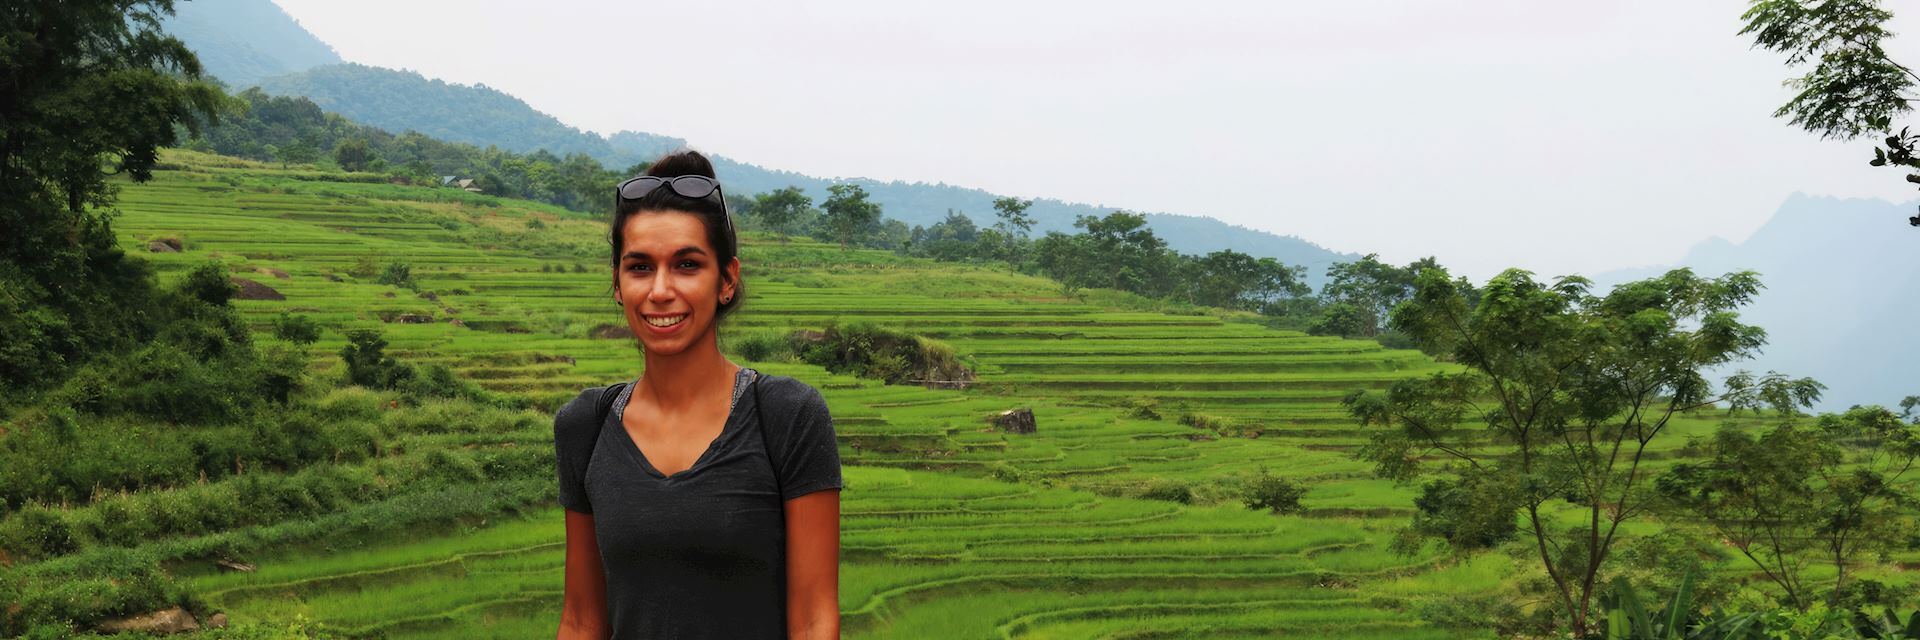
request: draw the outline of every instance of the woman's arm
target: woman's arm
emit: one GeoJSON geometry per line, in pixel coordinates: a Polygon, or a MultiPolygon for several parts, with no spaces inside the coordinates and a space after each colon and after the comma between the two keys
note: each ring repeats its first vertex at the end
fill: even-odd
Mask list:
{"type": "Polygon", "coordinates": [[[565,513],[566,542],[563,607],[557,640],[575,640],[582,639],[603,640],[610,637],[611,631],[607,616],[606,583],[594,529],[594,515],[563,509],[565,513]]]}
{"type": "Polygon", "coordinates": [[[787,602],[788,633],[790,640],[838,640],[840,631],[840,617],[838,597],[838,573],[840,538],[840,490],[833,489],[814,491],[788,500],[783,504],[786,522],[787,602]]]}

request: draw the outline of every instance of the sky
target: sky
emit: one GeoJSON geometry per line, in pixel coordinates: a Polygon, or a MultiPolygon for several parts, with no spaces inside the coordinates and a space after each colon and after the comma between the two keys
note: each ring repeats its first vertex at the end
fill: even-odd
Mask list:
{"type": "MultiPolygon", "coordinates": [[[[707,1],[703,2],[276,0],[287,12],[347,60],[503,90],[574,127],[602,133],[633,129],[688,139],[692,147],[765,167],[822,176],[942,183],[1133,210],[1207,216],[1397,263],[1429,255],[1477,280],[1516,265],[1549,276],[1677,262],[1694,243],[1715,236],[1742,242],[1793,192],[1906,201],[1917,195],[1895,170],[1870,167],[1871,142],[1823,140],[1771,115],[1790,95],[1783,58],[1738,35],[1745,0],[1616,0],[1582,3],[1438,0],[1307,2],[884,2],[707,1]]],[[[1920,39],[1896,36],[1889,51],[1899,60],[1920,60],[1920,39]]],[[[1920,17],[1902,16],[1893,25],[1896,34],[1920,25],[1920,17]]]]}

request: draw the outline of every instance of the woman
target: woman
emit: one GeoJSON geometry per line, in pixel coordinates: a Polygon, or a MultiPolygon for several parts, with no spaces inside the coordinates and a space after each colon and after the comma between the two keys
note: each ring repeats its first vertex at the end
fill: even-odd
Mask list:
{"type": "Polygon", "coordinates": [[[644,373],[632,383],[587,389],[558,412],[555,421],[556,456],[566,532],[565,588],[559,638],[838,638],[839,467],[831,418],[818,391],[801,381],[737,366],[719,352],[716,335],[719,321],[740,306],[743,292],[735,233],[710,161],[694,151],[680,151],[663,157],[618,188],[612,228],[614,302],[620,306],[644,356],[644,373]]]}

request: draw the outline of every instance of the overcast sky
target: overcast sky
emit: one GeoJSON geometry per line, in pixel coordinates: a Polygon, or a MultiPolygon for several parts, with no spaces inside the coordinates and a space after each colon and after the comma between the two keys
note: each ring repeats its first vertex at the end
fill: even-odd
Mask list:
{"type": "MultiPolygon", "coordinates": [[[[1745,0],[1289,2],[1052,2],[981,0],[936,6],[905,2],[540,2],[275,0],[347,60],[505,91],[573,126],[604,133],[629,129],[687,138],[694,147],[767,167],[823,176],[938,182],[1136,210],[1203,215],[1403,263],[1428,254],[1478,280],[1515,265],[1547,276],[1671,262],[1709,235],[1742,241],[1792,192],[1905,200],[1916,195],[1894,170],[1869,168],[1870,142],[1824,142],[1770,115],[1788,96],[1782,59],[1737,35],[1745,0]]],[[[1891,48],[1897,59],[1920,60],[1916,38],[1902,37],[1891,48]]],[[[1902,32],[1920,20],[1906,14],[1893,25],[1902,32]]]]}

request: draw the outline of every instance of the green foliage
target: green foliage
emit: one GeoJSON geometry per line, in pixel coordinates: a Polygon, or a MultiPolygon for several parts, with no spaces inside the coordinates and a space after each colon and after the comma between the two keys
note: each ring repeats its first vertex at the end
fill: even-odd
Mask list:
{"type": "Polygon", "coordinates": [[[415,374],[412,368],[385,354],[384,350],[388,343],[377,330],[357,329],[345,332],[349,342],[342,348],[340,355],[346,367],[346,379],[349,383],[375,389],[394,389],[413,378],[415,374]]]}
{"type": "Polygon", "coordinates": [[[376,281],[380,284],[384,284],[417,291],[419,286],[413,278],[410,264],[398,261],[386,264],[376,281]]]}
{"type": "Polygon", "coordinates": [[[237,293],[238,288],[228,277],[225,266],[216,262],[202,263],[190,272],[179,286],[182,292],[194,298],[212,305],[221,306],[227,305],[232,297],[237,293]]]}
{"type": "Polygon", "coordinates": [[[104,312],[111,309],[143,310],[154,286],[148,269],[118,250],[108,219],[117,187],[108,179],[119,174],[137,182],[148,180],[158,160],[158,148],[174,143],[176,124],[196,125],[195,116],[211,118],[227,105],[217,87],[202,80],[199,62],[183,43],[159,31],[160,19],[172,13],[172,2],[164,0],[117,2],[79,0],[34,3],[7,11],[0,24],[0,66],[0,84],[9,88],[0,104],[0,230],[0,354],[0,406],[57,384],[93,354],[127,350],[156,331],[147,314],[104,312]]]}
{"type": "Polygon", "coordinates": [[[821,205],[825,213],[823,219],[832,232],[832,237],[837,238],[843,250],[849,249],[857,241],[864,239],[862,232],[867,230],[869,226],[881,220],[882,213],[879,205],[869,201],[867,192],[858,184],[841,183],[828,186],[830,196],[821,205]]]}
{"type": "Polygon", "coordinates": [[[1726,391],[1715,394],[1700,371],[1753,355],[1765,341],[1762,329],[1738,323],[1735,310],[1748,303],[1760,284],[1750,271],[1706,280],[1682,268],[1656,278],[1621,285],[1604,297],[1587,294],[1587,280],[1570,276],[1549,284],[1537,282],[1526,271],[1510,270],[1496,277],[1476,297],[1435,264],[1417,269],[1414,292],[1392,313],[1392,326],[1417,341],[1424,350],[1464,365],[1464,371],[1396,381],[1386,391],[1354,390],[1342,402],[1362,424],[1383,426],[1356,455],[1375,464],[1377,474],[1403,482],[1419,475],[1421,451],[1436,451],[1473,471],[1465,478],[1495,505],[1517,505],[1551,584],[1553,595],[1576,635],[1588,631],[1587,611],[1621,525],[1649,508],[1648,473],[1639,463],[1676,415],[1718,403],[1741,404],[1766,395],[1810,404],[1818,385],[1774,375],[1755,384],[1731,380],[1726,391]],[[1550,502],[1563,502],[1585,513],[1577,526],[1562,530],[1541,513],[1550,502]],[[1485,446],[1489,437],[1502,447],[1485,446]]]}
{"type": "Polygon", "coordinates": [[[830,321],[816,337],[803,332],[795,333],[796,346],[801,360],[835,372],[882,380],[889,384],[918,383],[924,381],[961,381],[974,379],[973,369],[946,344],[919,336],[862,322],[844,324],[830,321]]]}
{"type": "Polygon", "coordinates": [[[1456,479],[1441,478],[1428,481],[1414,502],[1416,511],[1411,526],[1413,531],[1423,536],[1443,540],[1453,549],[1464,551],[1491,549],[1516,537],[1518,504],[1511,499],[1514,493],[1510,488],[1491,485],[1507,480],[1491,474],[1469,470],[1456,479]]]}
{"type": "Polygon", "coordinates": [[[1273,475],[1262,465],[1255,476],[1246,485],[1242,497],[1245,506],[1250,509],[1264,509],[1275,514],[1296,514],[1305,510],[1300,501],[1306,490],[1287,478],[1273,475]]]}
{"type": "MultiPolygon", "coordinates": [[[[270,95],[255,86],[235,96],[250,107],[221,123],[205,125],[200,142],[219,154],[286,163],[311,163],[324,155],[333,158],[344,170],[357,171],[388,167],[392,177],[409,184],[439,187],[443,175],[473,177],[486,194],[537,200],[580,212],[599,213],[605,209],[609,190],[623,175],[605,168],[591,156],[574,152],[560,156],[545,150],[522,153],[449,141],[434,132],[441,128],[416,128],[397,135],[326,112],[306,97],[270,95]]],[[[468,112],[461,119],[476,117],[468,112]]]]}
{"type": "MultiPolygon", "coordinates": [[[[1915,72],[1892,59],[1883,43],[1894,34],[1885,27],[1894,17],[1878,0],[1751,0],[1740,35],[1754,35],[1754,45],[1785,54],[1788,67],[1812,66],[1804,74],[1786,81],[1797,92],[1773,114],[1788,118],[1792,124],[1826,138],[1853,139],[1864,135],[1885,134],[1885,147],[1875,147],[1871,166],[1891,166],[1920,170],[1920,135],[1911,134],[1908,127],[1892,132],[1892,119],[1910,113],[1915,72]]],[[[1920,172],[1908,174],[1907,182],[1920,182],[1920,172]]],[[[1912,216],[1909,223],[1920,228],[1920,216],[1912,216]]]]}
{"type": "Polygon", "coordinates": [[[754,362],[783,362],[795,360],[796,355],[793,342],[788,335],[775,331],[755,331],[725,336],[727,348],[746,360],[754,362]]]}
{"type": "Polygon", "coordinates": [[[798,186],[790,186],[756,195],[752,201],[750,216],[760,224],[778,233],[782,242],[786,242],[791,230],[814,214],[811,210],[812,202],[798,186]]]}
{"type": "Polygon", "coordinates": [[[1702,449],[1706,461],[1677,464],[1655,483],[1662,496],[1740,551],[1782,592],[1784,603],[1803,611],[1813,603],[1816,592],[1806,569],[1816,559],[1832,563],[1833,582],[1824,588],[1829,606],[1843,607],[1850,567],[1859,555],[1900,549],[1901,533],[1913,525],[1906,508],[1913,501],[1900,479],[1920,458],[1920,427],[1906,422],[1885,407],[1854,407],[1841,414],[1822,414],[1815,429],[1803,429],[1789,421],[1757,436],[1737,427],[1723,426],[1702,449]]]}
{"type": "Polygon", "coordinates": [[[304,315],[297,315],[284,310],[274,321],[274,335],[278,338],[302,345],[311,344],[321,338],[321,329],[318,323],[308,316],[304,315]]]}

